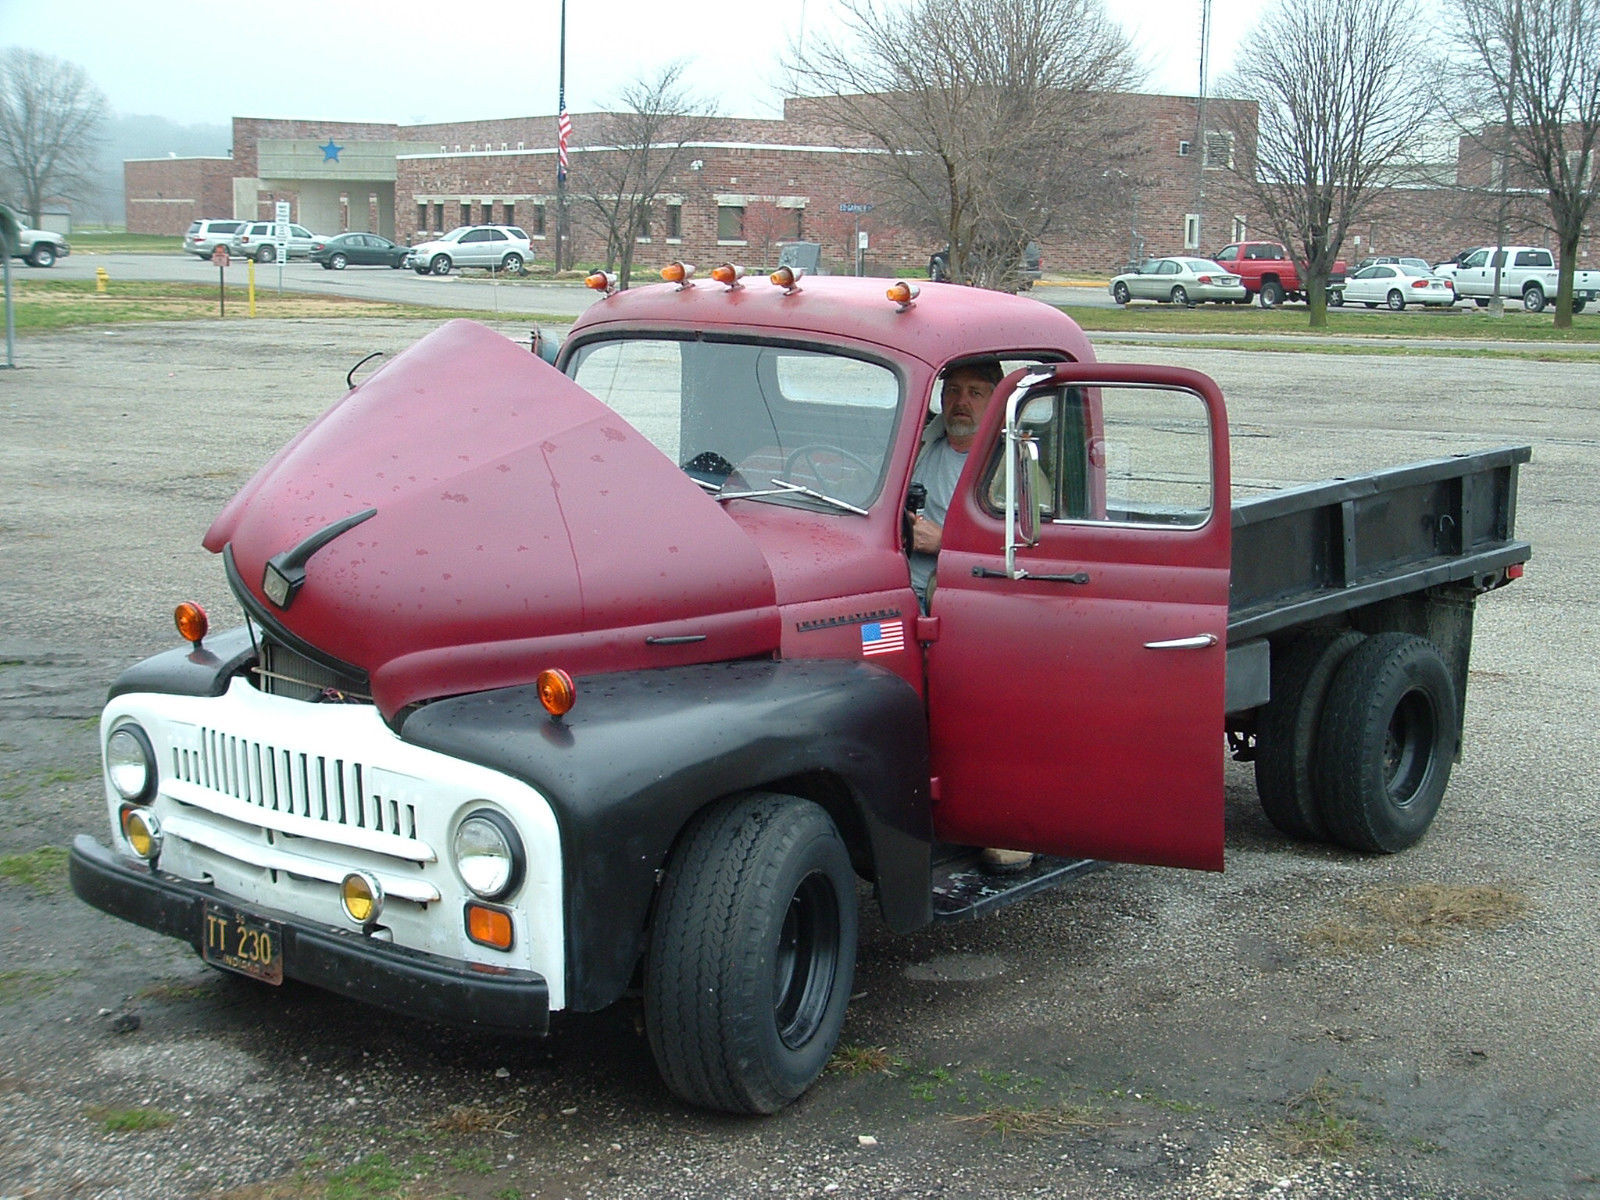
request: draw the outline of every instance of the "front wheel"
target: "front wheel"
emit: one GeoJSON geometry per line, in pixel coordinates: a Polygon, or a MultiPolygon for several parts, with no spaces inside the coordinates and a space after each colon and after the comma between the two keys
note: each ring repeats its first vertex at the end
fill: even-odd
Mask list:
{"type": "Polygon", "coordinates": [[[1572,303],[1572,313],[1582,313],[1586,306],[1587,302],[1583,300],[1574,300],[1572,303]]]}
{"type": "Polygon", "coordinates": [[[1414,635],[1392,632],[1372,636],[1349,653],[1330,684],[1319,727],[1316,747],[1318,788],[1327,829],[1335,842],[1355,851],[1394,853],[1419,841],[1434,819],[1447,784],[1458,739],[1458,704],[1454,683],[1442,658],[1430,642],[1414,635]]]}
{"type": "Polygon", "coordinates": [[[1343,307],[1345,302],[1343,290],[1338,289],[1330,289],[1327,294],[1327,301],[1330,306],[1335,307],[1343,307]]]}
{"type": "Polygon", "coordinates": [[[716,804],[693,820],[671,860],[653,918],[644,981],[645,1027],[653,1054],[667,1086],[683,1100],[709,1109],[744,1114],[772,1113],[800,1096],[820,1076],[838,1039],[853,978],[858,923],[855,878],[846,849],[832,819],[819,806],[792,796],[760,792],[716,804]]]}
{"type": "Polygon", "coordinates": [[[36,268],[49,268],[56,262],[55,250],[50,246],[42,243],[35,246],[28,258],[29,263],[36,268]]]}
{"type": "Polygon", "coordinates": [[[1188,306],[1190,302],[1188,294],[1185,288],[1182,285],[1173,287],[1170,298],[1173,305],[1188,306]]]}
{"type": "Polygon", "coordinates": [[[1403,293],[1398,290],[1393,290],[1388,293],[1386,300],[1388,308],[1393,311],[1403,311],[1406,305],[1405,299],[1403,293]]]}
{"type": "Polygon", "coordinates": [[[452,260],[446,255],[441,254],[434,257],[429,265],[432,274],[439,276],[445,276],[449,274],[452,268],[452,260]]]}
{"type": "Polygon", "coordinates": [[[1125,305],[1129,303],[1131,299],[1131,292],[1125,283],[1119,282],[1113,285],[1112,293],[1112,297],[1115,303],[1119,305],[1125,305]]]}
{"type": "Polygon", "coordinates": [[[1542,288],[1535,284],[1527,286],[1522,295],[1523,305],[1526,311],[1533,313],[1541,313],[1546,305],[1546,296],[1542,288]]]}
{"type": "Polygon", "coordinates": [[[1286,296],[1281,284],[1275,280],[1268,279],[1262,283],[1259,295],[1260,305],[1264,308],[1274,308],[1280,305],[1286,296]]]}

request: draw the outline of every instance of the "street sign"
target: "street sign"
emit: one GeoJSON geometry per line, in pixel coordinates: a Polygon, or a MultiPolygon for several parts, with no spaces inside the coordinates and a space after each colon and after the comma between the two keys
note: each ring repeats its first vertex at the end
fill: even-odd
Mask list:
{"type": "Polygon", "coordinates": [[[287,255],[289,236],[289,225],[291,218],[291,204],[286,201],[276,201],[275,206],[275,222],[273,230],[273,239],[276,244],[276,258],[281,271],[287,255]]]}
{"type": "Polygon", "coordinates": [[[230,263],[230,258],[228,250],[226,246],[219,243],[214,249],[211,257],[214,264],[220,268],[227,267],[230,263]]]}
{"type": "Polygon", "coordinates": [[[873,212],[874,205],[869,203],[864,204],[860,203],[846,202],[842,202],[839,206],[840,213],[855,214],[861,214],[873,212]]]}

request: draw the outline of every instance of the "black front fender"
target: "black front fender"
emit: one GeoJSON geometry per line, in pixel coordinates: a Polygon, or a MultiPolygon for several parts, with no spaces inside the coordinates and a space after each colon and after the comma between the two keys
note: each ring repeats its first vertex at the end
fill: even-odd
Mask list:
{"type": "Polygon", "coordinates": [[[568,1004],[579,1011],[605,1007],[625,991],[645,944],[651,899],[676,839],[689,818],[705,804],[731,794],[799,778],[828,778],[844,785],[859,830],[864,830],[886,924],[901,932],[931,921],[931,830],[928,747],[923,703],[913,688],[893,673],[860,661],[803,660],[735,662],[580,678],[574,709],[559,721],[545,713],[531,685],[437,701],[410,714],[400,730],[404,740],[520,778],[550,799],[562,832],[568,932],[568,1004]]]}

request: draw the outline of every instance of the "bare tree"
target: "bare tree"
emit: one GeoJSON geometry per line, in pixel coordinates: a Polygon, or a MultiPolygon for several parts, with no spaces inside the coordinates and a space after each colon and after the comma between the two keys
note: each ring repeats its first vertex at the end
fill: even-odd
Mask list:
{"type": "Polygon", "coordinates": [[[1571,327],[1573,284],[1579,244],[1595,199],[1595,163],[1600,122],[1600,0],[1454,0],[1456,37],[1470,63],[1467,75],[1477,85],[1468,92],[1481,129],[1476,141],[1496,167],[1500,187],[1532,188],[1543,194],[1560,252],[1555,326],[1571,327]]]}
{"type": "Polygon", "coordinates": [[[0,60],[0,159],[10,197],[35,226],[41,224],[44,201],[52,198],[85,199],[92,194],[97,136],[108,114],[105,97],[78,65],[20,48],[10,48],[0,60]]]}
{"type": "Polygon", "coordinates": [[[1414,0],[1282,0],[1244,40],[1235,59],[1243,65],[1222,82],[1225,95],[1254,99],[1257,109],[1233,99],[1214,103],[1217,124],[1242,148],[1233,162],[1234,175],[1290,250],[1305,286],[1312,326],[1326,325],[1327,285],[1351,225],[1366,214],[1407,165],[1419,159],[1428,126],[1414,90],[1407,86],[1422,62],[1423,27],[1414,0]]]}
{"type": "Polygon", "coordinates": [[[711,104],[692,95],[682,81],[688,64],[682,61],[666,65],[654,79],[640,78],[625,87],[605,131],[609,146],[584,148],[583,169],[586,184],[581,200],[597,216],[607,238],[606,259],[608,269],[616,268],[621,286],[628,287],[637,240],[660,234],[663,217],[660,202],[669,183],[688,169],[694,143],[707,139],[715,115],[711,104]]]}
{"type": "Polygon", "coordinates": [[[1127,173],[1115,169],[1131,155],[1133,133],[1118,116],[1113,96],[1138,84],[1141,75],[1127,37],[1107,16],[1100,0],[840,0],[845,32],[837,39],[817,39],[793,55],[792,89],[809,97],[792,109],[810,115],[832,141],[857,148],[856,169],[861,187],[893,220],[947,242],[952,278],[1015,291],[1023,248],[1070,215],[1100,208],[1126,187],[1127,173]]]}

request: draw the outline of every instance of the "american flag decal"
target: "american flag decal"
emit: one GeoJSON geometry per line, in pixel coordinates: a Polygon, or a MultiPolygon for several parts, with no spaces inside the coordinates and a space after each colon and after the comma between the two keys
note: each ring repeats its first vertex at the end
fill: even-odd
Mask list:
{"type": "Polygon", "coordinates": [[[861,626],[862,651],[864,657],[896,652],[904,648],[904,627],[902,619],[889,621],[868,623],[861,626]]]}

